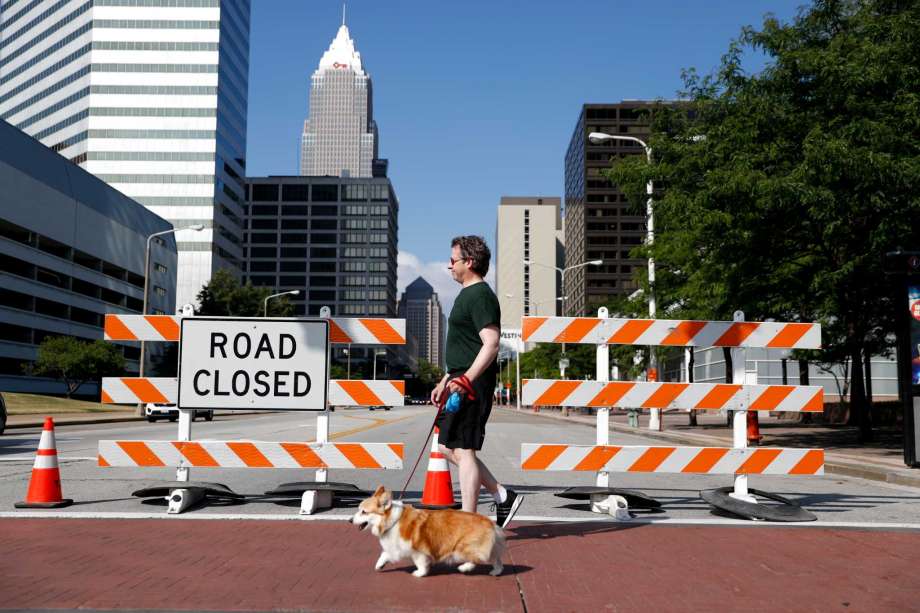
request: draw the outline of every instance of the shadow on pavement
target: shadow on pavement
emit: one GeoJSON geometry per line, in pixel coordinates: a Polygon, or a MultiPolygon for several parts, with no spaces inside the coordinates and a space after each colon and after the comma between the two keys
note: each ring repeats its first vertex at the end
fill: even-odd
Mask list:
{"type": "MultiPolygon", "coordinates": [[[[451,574],[464,575],[456,569],[456,565],[444,563],[433,565],[430,570],[428,576],[451,575],[451,574]]],[[[515,575],[525,573],[534,569],[530,566],[517,564],[505,564],[501,576],[515,575]]],[[[386,568],[380,572],[381,574],[396,573],[412,574],[416,568],[412,563],[398,567],[386,568]]],[[[473,571],[465,574],[471,576],[488,576],[491,569],[490,565],[487,564],[483,565],[477,565],[473,571]]]]}
{"type": "Polygon", "coordinates": [[[569,536],[583,536],[616,532],[648,526],[642,523],[609,523],[585,522],[583,523],[563,523],[527,524],[517,525],[505,529],[507,541],[543,540],[569,536]]]}
{"type": "Polygon", "coordinates": [[[19,454],[28,451],[32,451],[34,460],[34,452],[38,449],[39,437],[37,436],[34,438],[0,439],[0,455],[15,454],[19,454]]]}

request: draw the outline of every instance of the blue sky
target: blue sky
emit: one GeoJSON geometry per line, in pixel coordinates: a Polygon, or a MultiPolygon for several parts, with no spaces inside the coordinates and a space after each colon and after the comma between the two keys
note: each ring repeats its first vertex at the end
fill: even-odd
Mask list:
{"type": "MultiPolygon", "coordinates": [[[[681,85],[681,69],[693,67],[708,74],[744,25],[760,25],[766,12],[786,21],[793,17],[803,0],[665,1],[491,1],[351,0],[347,5],[347,23],[374,86],[374,114],[379,128],[381,157],[390,159],[390,174],[399,198],[400,291],[420,273],[437,289],[449,307],[457,289],[445,269],[451,236],[478,233],[493,244],[498,200],[503,195],[563,195],[563,157],[582,104],[637,99],[674,98],[681,85]]],[[[247,170],[250,176],[297,174],[299,163],[299,138],[307,111],[309,79],[341,23],[342,3],[336,0],[254,0],[252,6],[247,170]]],[[[763,66],[761,57],[749,57],[750,70],[763,66]]]]}

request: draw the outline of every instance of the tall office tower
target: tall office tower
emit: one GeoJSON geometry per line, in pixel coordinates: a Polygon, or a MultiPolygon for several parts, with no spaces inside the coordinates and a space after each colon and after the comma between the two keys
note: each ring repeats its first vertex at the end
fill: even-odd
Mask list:
{"type": "Polygon", "coordinates": [[[289,176],[247,177],[246,233],[245,238],[247,277],[253,284],[283,291],[299,289],[302,294],[292,298],[296,315],[318,315],[322,306],[330,306],[333,315],[346,316],[394,317],[396,312],[398,201],[389,180],[385,178],[345,178],[289,176]]]}
{"type": "Polygon", "coordinates": [[[309,118],[305,121],[302,135],[300,175],[308,176],[365,177],[386,176],[386,161],[377,161],[377,129],[373,116],[371,79],[362,66],[361,58],[342,16],[343,22],[330,46],[321,58],[318,68],[312,75],[309,102],[309,118]]]}
{"type": "Polygon", "coordinates": [[[566,314],[570,316],[590,316],[609,296],[630,294],[637,286],[634,277],[634,268],[647,265],[647,260],[631,258],[628,252],[645,241],[646,219],[643,210],[641,215],[629,214],[630,206],[625,196],[600,172],[610,167],[613,159],[629,155],[644,155],[643,147],[633,142],[612,141],[599,145],[590,144],[587,137],[590,132],[598,132],[634,136],[647,142],[649,131],[648,119],[644,112],[652,109],[657,103],[641,101],[626,101],[616,104],[584,104],[565,157],[565,266],[574,266],[588,260],[602,259],[603,265],[581,267],[570,271],[566,277],[566,314]]]}
{"type": "Polygon", "coordinates": [[[0,116],[178,227],[203,223],[204,231],[181,230],[176,237],[179,252],[177,306],[192,301],[217,268],[241,269],[242,208],[245,167],[250,0],[73,0],[47,1],[5,0],[0,7],[0,116]]]}
{"type": "Polygon", "coordinates": [[[444,368],[444,347],[446,328],[446,320],[439,301],[438,295],[430,284],[420,276],[407,286],[399,303],[397,316],[406,319],[407,333],[417,340],[417,359],[424,359],[437,366],[444,368]]]}
{"type": "Polygon", "coordinates": [[[556,269],[563,267],[564,256],[562,220],[560,210],[561,199],[557,197],[504,197],[500,199],[496,232],[496,282],[502,317],[502,329],[521,329],[521,317],[528,315],[556,315],[561,292],[560,276],[556,269]],[[524,265],[526,259],[531,265],[524,265]]]}

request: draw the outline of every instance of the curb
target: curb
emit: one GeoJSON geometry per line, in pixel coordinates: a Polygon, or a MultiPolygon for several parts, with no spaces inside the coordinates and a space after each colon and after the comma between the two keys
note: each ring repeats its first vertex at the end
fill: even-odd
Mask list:
{"type": "MultiPolygon", "coordinates": [[[[37,428],[43,427],[45,417],[49,416],[55,419],[54,424],[55,428],[73,425],[87,425],[109,423],[134,422],[146,422],[146,417],[142,417],[134,415],[128,416],[122,415],[109,417],[64,419],[58,421],[62,414],[51,414],[42,417],[36,421],[27,421],[15,423],[11,423],[8,421],[5,427],[6,430],[16,429],[37,428]]],[[[231,413],[225,413],[228,415],[246,415],[264,413],[269,413],[272,411],[251,411],[239,412],[235,411],[231,413]]]]}
{"type": "MultiPolygon", "coordinates": [[[[831,454],[825,458],[825,473],[836,474],[916,488],[920,488],[920,470],[913,471],[909,469],[898,470],[882,466],[860,463],[831,454]]],[[[658,440],[695,445],[713,445],[724,446],[727,441],[723,438],[706,435],[642,430],[616,423],[610,420],[610,429],[614,431],[658,440]]],[[[560,414],[544,412],[535,413],[525,409],[521,409],[529,414],[554,419],[594,426],[596,420],[572,416],[565,417],[560,414]]],[[[515,414],[518,410],[499,407],[515,414]]]]}
{"type": "MultiPolygon", "coordinates": [[[[64,420],[58,421],[58,416],[52,415],[49,416],[55,419],[54,424],[55,428],[72,425],[87,425],[101,423],[112,423],[138,421],[145,421],[145,418],[137,416],[125,417],[127,416],[111,417],[105,417],[97,419],[91,418],[78,418],[71,420],[64,420]]],[[[8,430],[15,429],[38,428],[43,427],[45,415],[38,421],[29,421],[14,423],[7,422],[5,429],[8,430]]]]}

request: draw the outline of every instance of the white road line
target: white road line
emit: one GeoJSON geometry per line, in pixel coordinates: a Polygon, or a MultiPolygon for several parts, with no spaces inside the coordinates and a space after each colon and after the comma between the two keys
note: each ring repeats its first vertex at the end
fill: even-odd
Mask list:
{"type": "MultiPolygon", "coordinates": [[[[551,523],[621,523],[625,525],[695,525],[759,527],[820,528],[842,528],[876,530],[920,530],[920,523],[829,522],[825,521],[792,523],[722,519],[682,519],[678,518],[660,519],[638,519],[627,522],[619,522],[606,517],[517,516],[514,522],[551,523]]],[[[154,513],[128,512],[88,512],[50,511],[0,511],[0,518],[116,519],[223,520],[313,521],[349,521],[353,515],[323,514],[312,515],[187,513],[180,516],[166,514],[165,512],[154,513]]]]}

